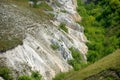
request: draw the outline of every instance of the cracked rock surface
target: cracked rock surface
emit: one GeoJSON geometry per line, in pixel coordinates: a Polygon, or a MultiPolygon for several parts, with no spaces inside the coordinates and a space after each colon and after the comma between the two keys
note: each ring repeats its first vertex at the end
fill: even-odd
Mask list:
{"type": "MultiPolygon", "coordinates": [[[[67,60],[72,59],[72,56],[70,50],[69,52],[69,48],[74,47],[80,51],[83,56],[83,57],[86,61],[86,57],[85,55],[87,52],[87,46],[84,44],[88,41],[87,40],[84,34],[84,28],[75,22],[77,21],[75,20],[80,20],[80,16],[77,14],[76,9],[76,0],[55,0],[61,5],[59,6],[51,4],[50,4],[53,8],[54,9],[53,13],[55,14],[55,19],[54,21],[52,20],[41,21],[41,20],[38,15],[33,12],[30,10],[17,5],[12,3],[7,3],[2,0],[0,0],[4,2],[3,3],[1,2],[0,5],[0,21],[1,19],[0,23],[6,25],[8,29],[6,29],[6,31],[2,30],[0,31],[6,32],[8,31],[7,30],[16,36],[21,35],[24,37],[22,41],[23,41],[23,45],[19,45],[13,49],[9,50],[5,52],[1,52],[0,54],[0,58],[5,58],[6,62],[6,65],[12,68],[13,71],[17,71],[20,75],[26,74],[30,74],[31,69],[32,70],[34,71],[35,70],[39,71],[43,78],[43,80],[52,80],[52,79],[56,74],[60,72],[64,72],[68,71],[73,68],[67,63],[67,60]],[[65,23],[67,28],[68,28],[68,33],[64,32],[63,30],[59,30],[58,25],[63,22],[65,23]],[[56,44],[58,45],[58,49],[57,50],[53,50],[51,47],[52,44],[56,44]],[[62,9],[66,10],[66,13],[62,12],[62,9]],[[25,72],[22,71],[25,69],[25,72]],[[11,24],[12,26],[12,27],[10,26],[11,24]]],[[[17,78],[17,74],[13,74],[16,75],[17,78]]]]}

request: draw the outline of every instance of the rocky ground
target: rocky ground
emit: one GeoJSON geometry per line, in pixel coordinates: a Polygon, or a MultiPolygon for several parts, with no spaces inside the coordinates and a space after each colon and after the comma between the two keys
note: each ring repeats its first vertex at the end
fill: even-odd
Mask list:
{"type": "MultiPolygon", "coordinates": [[[[28,74],[33,70],[34,72],[35,70],[39,71],[42,76],[44,80],[50,80],[59,72],[63,72],[68,71],[73,68],[67,63],[67,60],[72,59],[72,56],[70,50],[69,52],[69,48],[73,47],[79,50],[83,56],[83,59],[86,60],[86,59],[85,55],[87,51],[87,46],[84,44],[88,41],[84,35],[84,28],[79,25],[75,22],[81,20],[80,16],[77,14],[76,9],[76,0],[55,0],[59,3],[59,7],[55,2],[54,4],[48,3],[54,10],[52,13],[55,15],[54,20],[48,20],[42,21],[38,14],[36,14],[30,10],[14,3],[9,3],[9,0],[7,1],[0,0],[0,24],[2,24],[2,26],[0,26],[0,33],[3,33],[3,35],[7,33],[9,35],[6,39],[12,38],[11,37],[11,36],[19,38],[22,42],[22,44],[18,45],[11,49],[4,52],[0,52],[0,63],[2,59],[6,65],[12,70],[15,78],[17,78],[19,75],[28,74]],[[68,29],[68,33],[67,33],[63,30],[59,28],[60,23],[64,23],[68,29]],[[56,45],[58,46],[57,50],[53,50],[50,45],[56,45]]],[[[13,41],[14,43],[14,37],[13,39],[12,37],[13,41]]]]}

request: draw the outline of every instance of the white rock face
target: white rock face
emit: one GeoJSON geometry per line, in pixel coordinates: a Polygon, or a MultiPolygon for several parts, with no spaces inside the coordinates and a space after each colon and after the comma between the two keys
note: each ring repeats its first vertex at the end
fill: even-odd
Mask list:
{"type": "Polygon", "coordinates": [[[4,80],[1,76],[0,79],[0,80],[4,80]]]}
{"type": "Polygon", "coordinates": [[[55,75],[56,74],[60,72],[64,72],[68,71],[73,68],[67,63],[68,58],[69,59],[72,59],[72,56],[70,50],[69,52],[69,48],[74,47],[78,49],[80,51],[86,61],[85,53],[86,55],[87,51],[87,47],[84,43],[88,41],[84,35],[84,31],[83,27],[82,27],[76,23],[76,20],[81,20],[80,19],[80,15],[78,18],[78,19],[75,19],[75,16],[78,16],[77,12],[76,11],[76,1],[74,0],[57,0],[60,5],[62,6],[52,6],[54,9],[55,16],[56,20],[52,21],[47,21],[46,19],[46,22],[41,21],[37,15],[33,13],[29,10],[28,9],[24,9],[14,4],[1,4],[0,9],[1,16],[5,16],[4,20],[5,19],[12,19],[14,24],[13,25],[17,28],[19,28],[24,32],[25,38],[23,41],[23,45],[19,45],[15,48],[11,50],[7,51],[3,53],[0,53],[0,58],[6,58],[6,64],[21,75],[26,73],[29,74],[31,70],[35,70],[39,71],[41,75],[42,75],[44,80],[52,80],[52,79],[55,75]],[[58,30],[58,25],[62,22],[66,23],[66,27],[68,28],[69,32],[67,33],[62,30],[58,30]],[[59,46],[58,50],[53,50],[50,45],[52,44],[55,44],[59,46]],[[62,12],[63,9],[66,10],[66,13],[62,12]],[[30,68],[28,71],[27,67],[31,67],[30,68]],[[24,69],[26,70],[24,73],[24,69]]]}

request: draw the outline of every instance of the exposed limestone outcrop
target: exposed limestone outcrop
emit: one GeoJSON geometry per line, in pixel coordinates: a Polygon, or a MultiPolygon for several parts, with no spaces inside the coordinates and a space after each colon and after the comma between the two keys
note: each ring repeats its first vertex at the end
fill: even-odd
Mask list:
{"type": "Polygon", "coordinates": [[[0,80],[4,80],[1,76],[0,79],[0,80]]]}
{"type": "MultiPolygon", "coordinates": [[[[44,80],[51,80],[55,75],[56,74],[60,72],[64,72],[68,71],[73,68],[67,63],[68,58],[69,59],[72,59],[72,56],[70,50],[69,52],[69,48],[74,47],[80,51],[86,61],[85,53],[86,55],[87,51],[87,46],[84,44],[88,41],[87,40],[84,34],[84,28],[75,22],[81,20],[80,16],[77,14],[76,9],[76,0],[55,0],[60,4],[59,6],[56,4],[51,3],[48,5],[51,5],[54,10],[52,13],[55,15],[55,20],[47,21],[49,20],[43,21],[42,22],[38,15],[35,14],[31,11],[27,9],[21,7],[15,4],[11,3],[1,3],[0,8],[0,16],[4,16],[3,20],[5,19],[9,19],[13,21],[13,23],[12,23],[15,28],[19,28],[24,36],[23,43],[23,45],[19,45],[13,49],[5,52],[4,53],[0,53],[0,57],[2,57],[6,58],[7,63],[5,64],[9,65],[7,66],[13,69],[13,71],[17,71],[20,75],[26,74],[24,73],[30,74],[31,69],[32,70],[36,70],[40,72],[43,77],[44,80]],[[67,33],[62,30],[59,30],[59,27],[58,27],[60,23],[65,23],[67,28],[69,32],[67,33]],[[52,44],[56,44],[59,46],[58,50],[54,50],[49,46],[52,44]],[[62,10],[64,10],[67,12],[62,12],[62,10]]],[[[7,22],[4,23],[8,26],[7,22]]],[[[16,75],[17,78],[17,74],[13,74],[16,75]]]]}

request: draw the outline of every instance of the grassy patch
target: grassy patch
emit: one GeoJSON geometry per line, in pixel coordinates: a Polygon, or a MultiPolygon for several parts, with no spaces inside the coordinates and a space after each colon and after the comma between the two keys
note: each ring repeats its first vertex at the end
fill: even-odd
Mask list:
{"type": "Polygon", "coordinates": [[[11,73],[10,69],[9,69],[6,67],[0,67],[0,77],[1,77],[6,80],[13,80],[13,76],[12,78],[11,73]]]}
{"type": "Polygon", "coordinates": [[[60,12],[67,13],[67,11],[65,10],[60,10],[62,11],[60,12]]]}
{"type": "Polygon", "coordinates": [[[21,76],[17,79],[20,80],[32,80],[32,78],[28,76],[21,76]]]}
{"type": "Polygon", "coordinates": [[[72,74],[76,72],[77,71],[72,70],[71,71],[62,73],[62,72],[57,74],[52,80],[64,80],[64,79],[68,74],[72,74]]]}
{"type": "Polygon", "coordinates": [[[67,33],[68,33],[68,29],[64,23],[62,23],[59,25],[60,29],[61,29],[67,33]]]}
{"type": "Polygon", "coordinates": [[[0,39],[0,52],[4,52],[17,46],[18,45],[22,45],[23,41],[22,43],[22,39],[18,38],[11,38],[13,39],[9,40],[0,39]]]}
{"type": "Polygon", "coordinates": [[[40,72],[34,71],[36,72],[32,72],[31,76],[28,76],[24,75],[19,77],[18,80],[41,80],[42,76],[38,73],[40,72]]]}
{"type": "Polygon", "coordinates": [[[120,58],[120,50],[118,50],[113,53],[109,55],[98,61],[93,64],[92,64],[85,68],[79,71],[72,74],[68,75],[63,79],[66,80],[84,80],[85,78],[98,73],[103,70],[110,69],[110,68],[115,69],[120,69],[120,61],[119,63],[120,59],[119,56],[120,58]]]}
{"type": "Polygon", "coordinates": [[[78,50],[73,47],[72,46],[69,50],[71,51],[73,58],[73,60],[68,60],[68,63],[73,66],[74,70],[76,71],[83,67],[84,65],[84,68],[86,64],[83,62],[81,54],[78,50]]]}
{"type": "Polygon", "coordinates": [[[56,50],[60,47],[58,45],[52,44],[50,45],[53,50],[56,50]]]}
{"type": "Polygon", "coordinates": [[[45,13],[44,11],[53,11],[52,7],[48,5],[45,1],[42,1],[41,4],[40,4],[36,6],[37,8],[30,7],[28,3],[28,0],[11,0],[12,3],[14,3],[20,7],[26,8],[33,12],[34,13],[38,15],[36,16],[38,16],[40,20],[48,20],[54,18],[52,17],[51,16],[51,15],[45,13]]]}
{"type": "Polygon", "coordinates": [[[38,5],[38,9],[39,8],[43,10],[49,11],[53,11],[52,7],[48,5],[45,1],[42,1],[41,4],[38,5]]]}
{"type": "Polygon", "coordinates": [[[5,20],[6,21],[2,21],[5,19],[2,17],[5,15],[1,16],[0,17],[0,52],[4,52],[10,49],[12,49],[17,46],[20,45],[22,45],[23,41],[22,43],[23,37],[23,35],[21,29],[17,28],[19,29],[15,28],[17,26],[13,25],[14,23],[14,21],[13,23],[11,18],[9,18],[7,19],[11,21],[9,21],[5,20]]]}
{"type": "Polygon", "coordinates": [[[56,75],[54,79],[53,77],[53,80],[61,80],[65,77],[66,73],[60,73],[56,75]]]}
{"type": "Polygon", "coordinates": [[[54,3],[59,7],[62,5],[56,0],[54,0],[54,3]]]}

